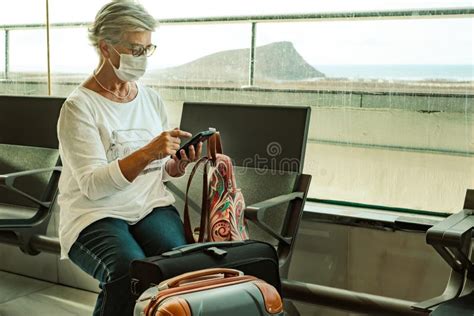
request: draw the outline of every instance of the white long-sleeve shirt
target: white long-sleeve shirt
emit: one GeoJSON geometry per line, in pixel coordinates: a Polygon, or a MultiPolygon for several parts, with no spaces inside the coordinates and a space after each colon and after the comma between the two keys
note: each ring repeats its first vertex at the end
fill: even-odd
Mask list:
{"type": "Polygon", "coordinates": [[[137,84],[138,93],[135,99],[127,103],[114,102],[87,88],[79,87],[68,97],[62,108],[58,123],[59,152],[62,160],[63,168],[59,183],[58,203],[60,207],[59,237],[61,245],[61,258],[67,258],[68,252],[82,230],[93,222],[106,217],[120,218],[132,225],[142,219],[156,207],[169,205],[175,202],[173,195],[166,190],[163,182],[171,178],[164,168],[167,158],[155,161],[147,166],[143,172],[131,183],[123,175],[118,164],[118,159],[123,158],[146,144],[163,131],[168,129],[167,117],[164,105],[158,93],[150,88],[137,84]]]}

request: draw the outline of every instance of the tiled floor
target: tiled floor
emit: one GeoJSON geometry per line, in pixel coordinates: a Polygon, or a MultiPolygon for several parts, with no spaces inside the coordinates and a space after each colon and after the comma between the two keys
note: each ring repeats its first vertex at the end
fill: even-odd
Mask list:
{"type": "Polygon", "coordinates": [[[81,316],[91,316],[97,295],[96,293],[76,289],[30,278],[18,275],[0,271],[0,316],[81,316]]]}

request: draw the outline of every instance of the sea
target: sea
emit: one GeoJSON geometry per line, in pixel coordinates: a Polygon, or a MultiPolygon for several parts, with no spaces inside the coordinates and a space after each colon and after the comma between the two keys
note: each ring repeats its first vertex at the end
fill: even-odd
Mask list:
{"type": "Polygon", "coordinates": [[[422,65],[313,65],[314,68],[323,73],[329,78],[367,79],[402,80],[418,81],[427,80],[452,81],[474,81],[474,64],[460,65],[441,65],[443,64],[429,65],[426,64],[422,65]]]}

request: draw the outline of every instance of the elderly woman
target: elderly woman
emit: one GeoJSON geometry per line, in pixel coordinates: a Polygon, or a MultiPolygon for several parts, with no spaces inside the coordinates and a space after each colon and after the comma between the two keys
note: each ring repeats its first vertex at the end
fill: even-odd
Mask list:
{"type": "Polygon", "coordinates": [[[187,163],[199,158],[202,144],[190,149],[188,155],[182,150],[180,160],[176,156],[181,137],[190,137],[189,133],[177,129],[169,130],[165,107],[157,92],[136,82],[146,71],[147,59],[156,50],[151,41],[151,34],[156,26],[156,20],[140,5],[131,1],[115,1],[105,5],[98,13],[90,30],[90,39],[100,55],[100,63],[90,77],[72,92],[63,106],[58,124],[58,131],[63,169],[59,185],[60,225],[59,232],[63,259],[68,257],[79,267],[99,281],[101,289],[93,315],[132,315],[133,303],[130,293],[129,265],[132,260],[155,255],[185,243],[182,223],[176,210],[172,205],[174,198],[165,188],[164,182],[184,174],[187,163]]]}

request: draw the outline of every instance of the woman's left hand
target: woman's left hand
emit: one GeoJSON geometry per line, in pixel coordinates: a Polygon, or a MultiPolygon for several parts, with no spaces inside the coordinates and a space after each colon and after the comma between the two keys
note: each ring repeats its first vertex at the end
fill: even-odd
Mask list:
{"type": "Polygon", "coordinates": [[[186,168],[189,163],[197,161],[201,157],[202,147],[202,142],[199,142],[196,148],[192,145],[187,148],[189,148],[189,152],[187,155],[185,150],[180,150],[181,159],[180,159],[175,155],[172,156],[173,161],[174,161],[177,168],[178,169],[176,171],[180,174],[184,174],[186,168]]]}

